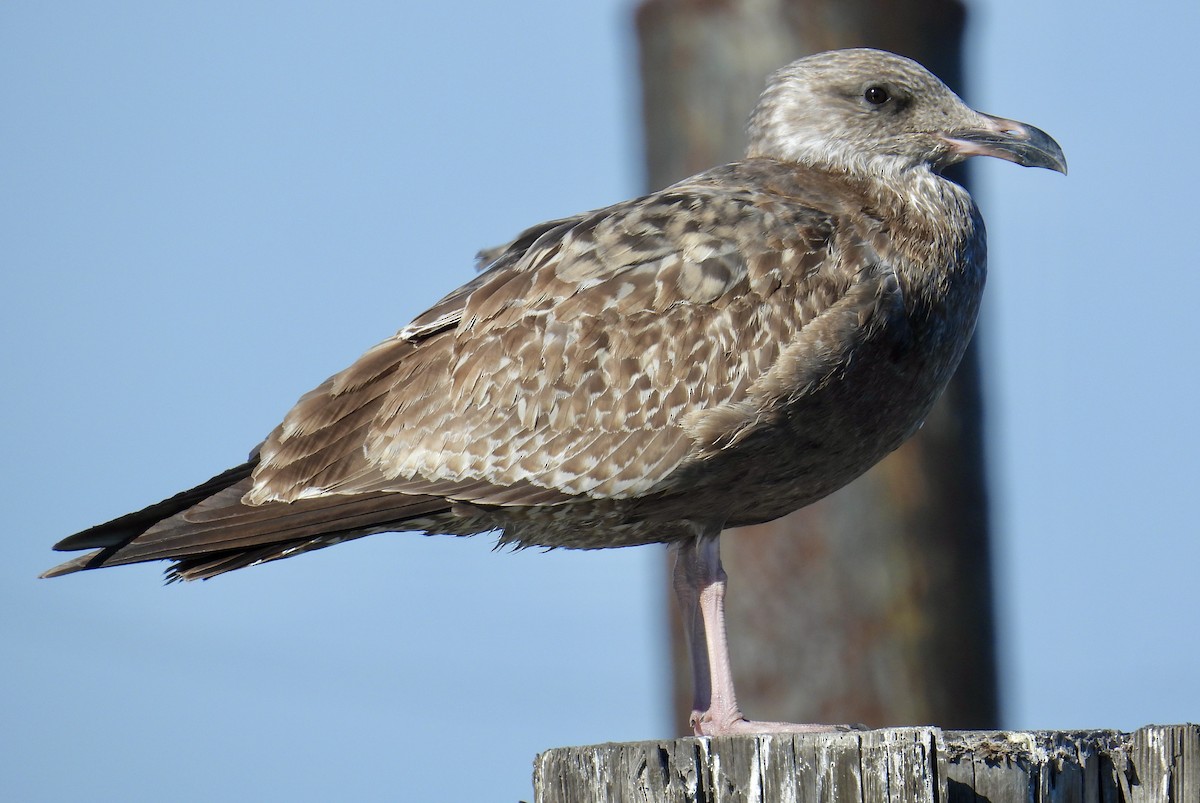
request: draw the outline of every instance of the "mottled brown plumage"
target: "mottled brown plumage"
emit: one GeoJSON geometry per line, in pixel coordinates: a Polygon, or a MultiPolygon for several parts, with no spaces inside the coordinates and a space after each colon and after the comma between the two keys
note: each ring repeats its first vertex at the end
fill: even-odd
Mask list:
{"type": "Polygon", "coordinates": [[[303,398],[246,463],[168,501],[70,537],[55,548],[96,550],[47,574],[158,559],[173,559],[172,578],[197,579],[390,529],[463,534],[500,530],[503,543],[593,549],[660,542],[684,543],[686,581],[701,591],[721,579],[714,538],[722,527],[768,520],[819,499],[859,475],[916,430],[950,377],[973,331],[985,273],[985,230],[967,192],[936,174],[938,168],[977,153],[1065,171],[1061,150],[1038,129],[973,112],[920,65],[880,51],[858,50],[822,54],[795,62],[773,76],[751,121],[749,156],[642,198],[532,227],[489,255],[486,270],[303,398]]]}

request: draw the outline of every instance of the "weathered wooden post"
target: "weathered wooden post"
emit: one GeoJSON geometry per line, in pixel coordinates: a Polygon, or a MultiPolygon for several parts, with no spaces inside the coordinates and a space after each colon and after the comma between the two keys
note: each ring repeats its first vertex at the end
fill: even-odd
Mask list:
{"type": "Polygon", "coordinates": [[[934,728],[900,728],[838,733],[697,738],[562,748],[545,751],[534,763],[534,803],[625,803],[659,801],[674,803],[944,803],[1200,803],[1200,724],[1147,726],[1134,732],[944,731],[934,728]]]}

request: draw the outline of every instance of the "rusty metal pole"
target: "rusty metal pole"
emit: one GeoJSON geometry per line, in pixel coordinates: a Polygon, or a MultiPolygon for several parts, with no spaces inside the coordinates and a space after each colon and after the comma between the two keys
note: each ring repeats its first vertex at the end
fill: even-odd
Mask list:
{"type": "MultiPolygon", "coordinates": [[[[870,725],[931,724],[958,729],[997,726],[995,654],[977,347],[971,347],[947,393],[916,437],[851,486],[804,510],[769,524],[746,528],[723,540],[723,559],[730,576],[730,636],[740,701],[749,717],[824,722],[862,722],[870,725]]],[[[768,73],[790,60],[825,49],[858,46],[878,47],[914,57],[961,93],[961,44],[965,12],[956,0],[644,0],[637,10],[642,75],[648,188],[658,188],[704,168],[739,158],[744,148],[744,124],[768,73]]],[[[672,607],[677,722],[684,733],[690,706],[690,677],[677,618],[672,607]]]]}

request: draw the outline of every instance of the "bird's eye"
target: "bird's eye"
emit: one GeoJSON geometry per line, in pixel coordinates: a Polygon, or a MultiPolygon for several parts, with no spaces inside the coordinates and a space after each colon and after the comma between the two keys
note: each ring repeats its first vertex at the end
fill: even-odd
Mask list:
{"type": "Polygon", "coordinates": [[[873,105],[882,105],[890,99],[890,95],[884,87],[873,85],[866,88],[864,95],[864,99],[869,103],[873,105]]]}

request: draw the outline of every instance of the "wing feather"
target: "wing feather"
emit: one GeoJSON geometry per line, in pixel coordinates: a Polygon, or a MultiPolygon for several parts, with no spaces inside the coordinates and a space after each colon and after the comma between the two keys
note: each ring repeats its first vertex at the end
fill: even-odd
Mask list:
{"type": "MultiPolygon", "coordinates": [[[[493,254],[492,266],[302,400],[265,443],[248,500],[254,503],[363,492],[431,493],[482,504],[545,504],[545,498],[627,498],[647,491],[716,444],[726,443],[762,418],[763,384],[803,361],[802,350],[823,347],[801,331],[830,310],[868,305],[875,288],[880,232],[846,223],[846,210],[819,186],[805,198],[787,197],[727,168],[722,175],[704,176],[650,196],[531,229],[493,254]]],[[[831,361],[845,353],[829,349],[831,361]]]]}
{"type": "Polygon", "coordinates": [[[721,168],[642,199],[533,227],[486,256],[488,268],[303,398],[246,463],[176,497],[66,539],[58,549],[100,548],[50,571],[49,576],[98,566],[173,558],[172,579],[193,579],[285,557],[376,532],[408,528],[443,532],[495,526],[485,507],[555,505],[590,499],[616,500],[689,488],[704,462],[769,423],[781,403],[818,388],[851,363],[856,346],[878,329],[898,338],[906,323],[903,294],[887,261],[888,233],[834,182],[816,176],[786,175],[752,160],[721,168]]]}

